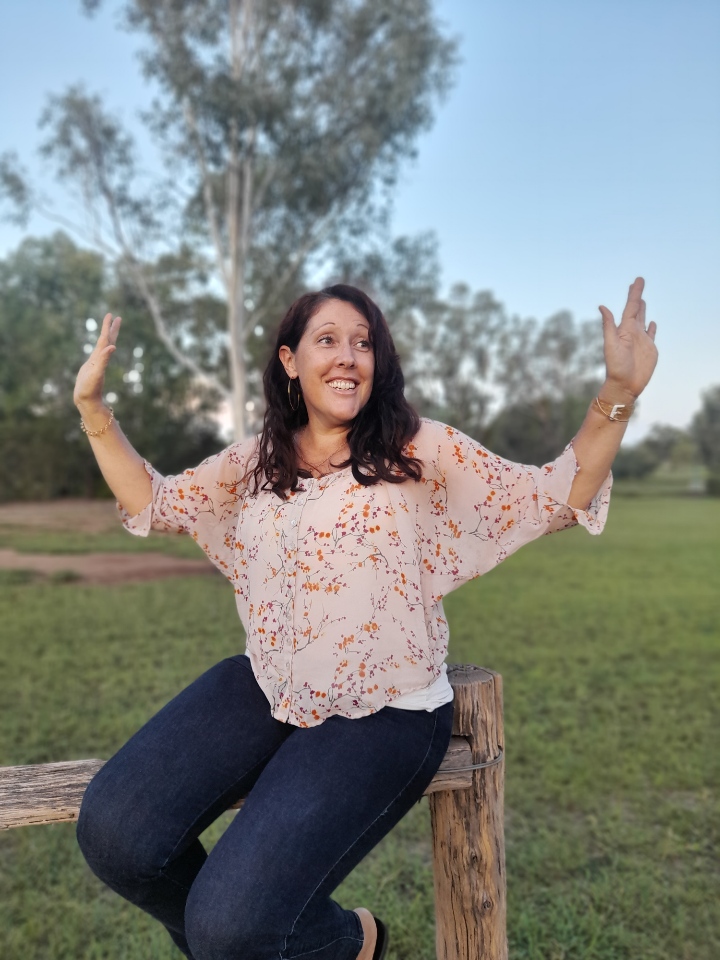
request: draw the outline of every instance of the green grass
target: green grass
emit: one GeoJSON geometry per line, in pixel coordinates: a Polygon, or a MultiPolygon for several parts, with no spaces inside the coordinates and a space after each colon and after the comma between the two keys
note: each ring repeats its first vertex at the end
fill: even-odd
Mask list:
{"type": "MultiPolygon", "coordinates": [[[[720,786],[720,500],[615,498],[605,535],[594,539],[578,529],[542,539],[445,600],[452,631],[450,662],[472,662],[499,670],[504,676],[506,733],[506,830],[511,958],[517,960],[716,960],[720,955],[719,864],[720,786]]],[[[42,582],[26,576],[0,578],[0,700],[0,764],[29,763],[80,757],[105,757],[181,687],[223,656],[244,649],[231,589],[219,578],[177,579],[109,588],[42,582]]],[[[125,960],[176,957],[166,933],[91,877],[75,844],[72,824],[19,829],[0,835],[0,953],[4,960],[125,960]]],[[[429,811],[425,800],[374,850],[334,894],[347,907],[366,905],[390,923],[390,960],[429,960],[434,957],[433,906],[429,811]]],[[[212,845],[230,814],[212,827],[205,839],[212,845]]]]}
{"type": "Polygon", "coordinates": [[[42,531],[0,524],[0,549],[11,549],[28,554],[38,553],[51,554],[80,554],[97,551],[130,553],[137,552],[160,552],[185,558],[196,559],[202,556],[200,549],[189,536],[182,535],[151,533],[148,538],[137,537],[129,534],[120,527],[117,531],[96,534],[80,531],[42,531]]]}

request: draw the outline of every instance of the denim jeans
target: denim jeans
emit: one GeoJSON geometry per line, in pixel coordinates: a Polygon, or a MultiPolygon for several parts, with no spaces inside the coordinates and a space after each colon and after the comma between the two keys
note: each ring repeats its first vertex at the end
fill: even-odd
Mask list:
{"type": "Polygon", "coordinates": [[[420,799],[444,757],[452,732],[453,702],[429,712],[387,707],[356,720],[334,715],[315,727],[300,728],[276,720],[244,654],[217,663],[165,706],[108,761],[89,784],[82,803],[77,829],[78,843],[91,869],[105,884],[161,922],[184,955],[195,960],[272,960],[355,960],[362,948],[363,932],[358,915],[334,902],[329,894],[420,799]],[[244,796],[244,804],[208,856],[198,836],[232,804],[244,796]]]}

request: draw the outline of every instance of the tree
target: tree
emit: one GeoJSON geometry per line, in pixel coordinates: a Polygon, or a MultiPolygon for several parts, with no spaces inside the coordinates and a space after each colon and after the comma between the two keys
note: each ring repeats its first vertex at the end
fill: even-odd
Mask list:
{"type": "Polygon", "coordinates": [[[709,494],[720,497],[720,384],[705,390],[702,396],[702,406],[693,419],[691,426],[691,431],[698,445],[702,459],[709,470],[709,477],[707,487],[709,494]]]}
{"type": "MultiPolygon", "coordinates": [[[[442,35],[432,15],[431,0],[176,0],[125,0],[122,9],[126,26],[147,38],[142,69],[159,92],[144,120],[157,145],[166,176],[149,190],[141,190],[134,142],[98,99],[77,86],[51,99],[41,121],[48,134],[41,150],[55,162],[59,178],[78,189],[90,211],[90,231],[95,248],[118,260],[149,309],[159,337],[177,362],[231,401],[237,439],[244,437],[251,341],[279,308],[295,296],[313,264],[332,261],[349,238],[365,237],[387,219],[390,192],[402,161],[412,155],[416,135],[431,123],[433,104],[447,87],[455,45],[442,35]],[[180,330],[187,319],[179,305],[174,318],[165,313],[154,266],[166,259],[182,261],[195,276],[194,295],[221,290],[226,304],[226,343],[229,377],[218,377],[217,368],[192,350],[180,330]]],[[[7,154],[0,166],[0,182],[18,210],[40,202],[7,154]]],[[[98,8],[102,0],[83,0],[88,13],[98,8]]]]}
{"type": "Polygon", "coordinates": [[[577,324],[568,311],[560,311],[541,323],[533,319],[512,318],[503,324],[499,337],[496,382],[503,392],[504,402],[499,412],[488,426],[486,436],[488,444],[498,453],[514,461],[541,464],[554,459],[577,430],[593,397],[597,394],[600,383],[599,375],[603,360],[603,345],[601,325],[598,321],[587,321],[577,324]]]}
{"type": "Polygon", "coordinates": [[[697,445],[688,431],[668,425],[654,424],[643,440],[631,446],[622,447],[613,465],[613,475],[619,479],[628,478],[639,479],[652,473],[659,467],[665,465],[671,468],[685,468],[688,464],[699,463],[697,445]]]}
{"type": "MultiPolygon", "coordinates": [[[[120,343],[106,382],[106,399],[121,406],[123,423],[151,461],[163,472],[175,472],[221,448],[210,413],[217,406],[217,395],[198,386],[188,372],[175,364],[158,339],[146,309],[134,290],[119,285],[100,254],[78,248],[65,234],[58,233],[51,237],[25,240],[0,266],[0,500],[49,498],[57,496],[93,496],[106,490],[86,436],[82,434],[72,398],[75,377],[97,325],[93,319],[108,298],[120,304],[129,321],[126,340],[120,343]]],[[[164,310],[172,307],[164,299],[164,310]]]]}

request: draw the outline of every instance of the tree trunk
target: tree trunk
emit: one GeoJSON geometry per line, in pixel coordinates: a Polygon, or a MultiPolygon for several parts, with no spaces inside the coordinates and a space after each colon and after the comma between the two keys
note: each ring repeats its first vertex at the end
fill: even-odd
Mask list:
{"type": "MultiPolygon", "coordinates": [[[[229,236],[230,276],[228,295],[228,326],[230,341],[230,354],[233,428],[235,443],[246,439],[246,381],[247,369],[245,357],[245,268],[250,239],[250,219],[252,215],[252,171],[254,131],[248,131],[245,157],[241,165],[239,146],[239,129],[236,119],[230,122],[230,159],[228,169],[228,200],[227,219],[229,236]]],[[[238,0],[231,0],[229,10],[231,73],[234,80],[239,80],[242,74],[247,34],[252,29],[253,7],[251,2],[243,4],[238,0]]]]}

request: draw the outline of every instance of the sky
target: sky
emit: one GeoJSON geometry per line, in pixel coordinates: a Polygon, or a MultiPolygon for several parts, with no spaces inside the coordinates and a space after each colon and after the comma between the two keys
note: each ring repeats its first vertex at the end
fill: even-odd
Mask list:
{"type": "MultiPolygon", "coordinates": [[[[686,427],[701,402],[701,391],[720,382],[720,2],[705,0],[436,0],[435,9],[447,32],[460,39],[460,60],[451,92],[437,108],[435,124],[418,139],[418,159],[404,168],[395,203],[394,232],[405,235],[431,230],[438,235],[444,285],[463,280],[476,290],[491,290],[511,314],[543,319],[565,308],[580,320],[599,319],[598,304],[607,305],[619,319],[630,282],[638,275],[645,277],[648,317],[658,323],[659,365],[627,433],[628,443],[641,438],[654,422],[686,427]]],[[[44,190],[62,206],[63,198],[34,152],[40,137],[36,122],[48,95],[81,80],[131,126],[149,97],[135,57],[139,39],[118,29],[113,1],[92,20],[81,15],[79,0],[4,0],[0,42],[0,152],[15,149],[44,190]]],[[[0,222],[0,258],[16,247],[24,232],[0,222]]],[[[34,218],[27,232],[37,235],[53,231],[56,225],[34,218]]]]}

